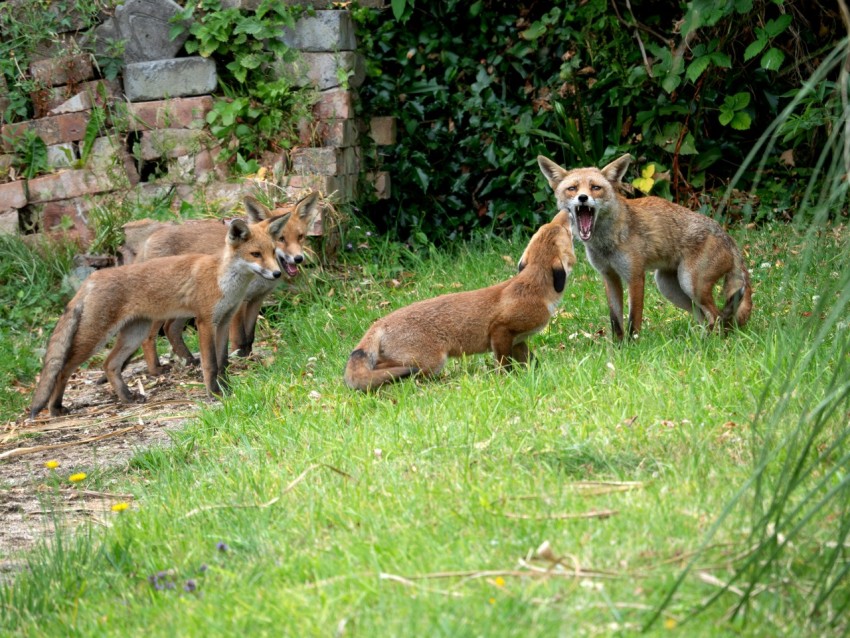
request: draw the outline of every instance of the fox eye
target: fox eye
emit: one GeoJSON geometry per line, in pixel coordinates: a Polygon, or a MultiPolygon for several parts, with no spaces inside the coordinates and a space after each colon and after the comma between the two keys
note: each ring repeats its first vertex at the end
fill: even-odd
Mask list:
{"type": "Polygon", "coordinates": [[[577,186],[576,186],[572,185],[574,186],[569,186],[565,189],[569,192],[576,192],[577,190],[577,186]]]}
{"type": "Polygon", "coordinates": [[[251,256],[255,258],[260,258],[262,257],[262,253],[257,251],[255,251],[251,253],[251,256]]]}
{"type": "Polygon", "coordinates": [[[591,190],[594,191],[598,191],[602,190],[602,188],[601,186],[596,184],[592,184],[591,186],[591,190]]]}

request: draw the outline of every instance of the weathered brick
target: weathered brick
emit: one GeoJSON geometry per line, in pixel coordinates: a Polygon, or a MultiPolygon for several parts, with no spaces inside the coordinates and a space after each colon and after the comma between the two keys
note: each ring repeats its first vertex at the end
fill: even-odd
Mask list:
{"type": "Polygon", "coordinates": [[[379,199],[389,199],[391,196],[391,180],[390,173],[386,171],[380,171],[373,173],[368,173],[366,176],[366,180],[374,186],[375,196],[379,199]]]}
{"type": "Polygon", "coordinates": [[[48,146],[47,149],[47,159],[48,165],[52,168],[69,168],[78,158],[78,150],[76,144],[69,142],[48,146]]]}
{"type": "Polygon", "coordinates": [[[68,170],[32,179],[28,183],[30,203],[40,203],[73,198],[129,186],[127,176],[122,171],[108,172],[102,172],[81,169],[77,170],[68,170]]]}
{"type": "Polygon", "coordinates": [[[332,119],[330,120],[317,120],[303,121],[299,123],[299,136],[301,144],[305,146],[345,147],[358,145],[359,137],[359,131],[355,119],[332,119]]]}
{"type": "Polygon", "coordinates": [[[13,209],[0,212],[0,235],[18,235],[20,228],[20,224],[19,213],[17,209],[13,209]]]}
{"type": "Polygon", "coordinates": [[[333,196],[334,200],[338,202],[348,202],[356,197],[358,177],[357,175],[334,176],[318,175],[290,175],[283,177],[282,184],[284,189],[290,199],[296,198],[300,192],[308,189],[317,190],[327,197],[333,196]]]}
{"type": "Polygon", "coordinates": [[[0,184],[0,210],[15,209],[23,208],[27,203],[27,198],[25,188],[25,182],[21,180],[0,184]]]}
{"type": "Polygon", "coordinates": [[[275,72],[294,79],[298,84],[311,84],[319,90],[324,90],[337,87],[350,88],[356,88],[363,84],[365,77],[365,63],[363,56],[353,51],[341,51],[337,52],[302,52],[295,61],[276,67],[275,72]]]}
{"type": "Polygon", "coordinates": [[[396,144],[397,138],[397,121],[395,117],[389,116],[380,116],[371,118],[369,135],[376,145],[381,146],[387,146],[396,144]]]}
{"type": "Polygon", "coordinates": [[[204,130],[184,129],[173,129],[169,128],[142,132],[141,141],[141,156],[143,160],[150,160],[161,157],[175,158],[197,153],[204,149],[214,145],[214,140],[209,132],[204,130]]]}
{"type": "Polygon", "coordinates": [[[70,113],[42,118],[37,120],[6,125],[2,127],[2,142],[7,150],[12,150],[8,140],[13,140],[23,134],[24,130],[29,129],[34,131],[48,146],[66,142],[78,141],[83,139],[90,115],[88,112],[70,113]]]}
{"type": "Polygon", "coordinates": [[[212,109],[214,101],[210,95],[197,97],[134,103],[128,105],[128,128],[135,131],[166,128],[200,128],[204,126],[206,116],[212,109]]]}
{"type": "Polygon", "coordinates": [[[335,89],[325,91],[321,92],[318,102],[313,107],[313,114],[315,118],[320,120],[337,119],[350,119],[354,117],[354,94],[351,90],[335,89]]]}
{"type": "Polygon", "coordinates": [[[33,78],[46,86],[57,86],[82,82],[94,78],[94,71],[91,56],[87,54],[40,60],[33,62],[30,66],[30,72],[33,78]]]}
{"type": "Polygon", "coordinates": [[[55,87],[34,92],[30,94],[33,104],[36,118],[52,115],[91,109],[94,105],[102,106],[114,100],[121,92],[117,81],[96,80],[76,85],[71,85],[55,87]]]}
{"type": "Polygon", "coordinates": [[[41,220],[41,229],[46,232],[52,232],[57,230],[77,236],[85,243],[91,242],[92,234],[87,223],[88,204],[82,200],[67,200],[47,203],[40,207],[34,207],[41,220]]]}
{"type": "Polygon", "coordinates": [[[359,173],[359,159],[357,149],[353,147],[341,148],[323,147],[321,148],[299,148],[292,152],[291,156],[293,172],[301,174],[334,175],[350,175],[359,173]]]}
{"type": "Polygon", "coordinates": [[[281,38],[287,46],[304,51],[352,51],[357,49],[354,26],[350,12],[342,10],[318,10],[311,15],[305,13],[292,28],[285,28],[281,38]]]}

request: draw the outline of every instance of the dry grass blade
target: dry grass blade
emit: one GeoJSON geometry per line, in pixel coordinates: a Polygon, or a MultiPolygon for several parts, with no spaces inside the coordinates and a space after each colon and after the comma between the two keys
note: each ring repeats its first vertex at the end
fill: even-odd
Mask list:
{"type": "Polygon", "coordinates": [[[17,448],[0,453],[0,460],[29,454],[87,444],[137,431],[143,430],[145,426],[136,425],[97,436],[64,443],[27,447],[17,448]]]}
{"type": "Polygon", "coordinates": [[[417,590],[444,595],[456,598],[461,598],[465,596],[462,593],[431,588],[424,587],[415,582],[398,575],[386,573],[381,573],[377,576],[381,580],[387,580],[401,584],[408,587],[416,588],[417,590]]]}
{"type": "Polygon", "coordinates": [[[557,520],[586,519],[595,518],[604,519],[618,514],[618,510],[592,510],[587,512],[571,513],[561,513],[538,515],[525,514],[508,512],[491,512],[507,518],[529,520],[557,520]]]}

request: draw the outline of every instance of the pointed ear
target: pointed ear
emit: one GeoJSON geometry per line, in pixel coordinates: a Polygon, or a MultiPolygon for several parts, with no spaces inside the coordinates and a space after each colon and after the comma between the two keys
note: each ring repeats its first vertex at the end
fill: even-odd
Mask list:
{"type": "Polygon", "coordinates": [[[567,273],[560,259],[554,259],[552,264],[553,282],[555,292],[562,293],[565,287],[567,278],[567,273]]]}
{"type": "Polygon", "coordinates": [[[538,155],[537,161],[543,175],[547,180],[551,188],[555,190],[560,183],[564,178],[568,172],[551,160],[542,155],[538,155]]]}
{"type": "Polygon", "coordinates": [[[313,191],[298,201],[295,209],[298,217],[304,219],[308,228],[312,225],[318,215],[320,210],[319,201],[319,195],[318,191],[313,191]]]}
{"type": "Polygon", "coordinates": [[[245,242],[250,238],[251,232],[246,222],[241,219],[234,219],[230,224],[228,228],[227,242],[231,245],[235,246],[245,242]]]}
{"type": "Polygon", "coordinates": [[[270,209],[254,198],[255,197],[247,196],[243,200],[244,206],[249,218],[252,223],[256,223],[265,220],[270,216],[270,209]]]}
{"type": "Polygon", "coordinates": [[[268,232],[270,236],[276,239],[282,234],[283,230],[289,219],[289,215],[284,215],[273,218],[269,224],[268,228],[268,232]]]}
{"type": "Polygon", "coordinates": [[[570,222],[569,214],[567,210],[560,210],[552,220],[551,223],[561,225],[569,228],[570,222]]]}
{"type": "Polygon", "coordinates": [[[630,154],[625,154],[607,165],[601,169],[601,172],[606,179],[613,184],[621,183],[624,176],[633,158],[630,154]]]}

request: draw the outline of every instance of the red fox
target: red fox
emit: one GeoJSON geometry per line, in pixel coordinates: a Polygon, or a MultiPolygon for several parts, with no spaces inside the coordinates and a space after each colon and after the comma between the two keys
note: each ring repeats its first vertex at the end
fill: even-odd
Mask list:
{"type": "Polygon", "coordinates": [[[448,358],[492,351],[500,368],[509,368],[513,362],[528,363],[529,350],[525,339],[545,328],[562,297],[567,279],[575,261],[567,213],[562,211],[551,222],[541,226],[531,239],[519,262],[519,274],[507,281],[482,289],[443,295],[401,308],[378,320],[371,326],[350,356],[344,371],[344,382],[352,389],[366,391],[413,374],[432,376],[440,373],[448,358]]]}
{"type": "MultiPolygon", "coordinates": [[[[276,254],[281,270],[291,277],[298,275],[298,267],[304,260],[304,242],[320,211],[317,191],[302,197],[296,204],[271,210],[252,197],[245,197],[244,203],[249,219],[260,227],[288,214],[287,220],[273,236],[276,243],[276,254]]],[[[179,225],[159,227],[145,239],[139,248],[137,261],[177,254],[192,253],[210,254],[222,248],[228,228],[220,220],[194,220],[179,225]]],[[[249,286],[244,302],[234,315],[230,329],[230,339],[240,356],[250,356],[254,342],[256,323],[263,300],[278,285],[278,281],[255,278],[249,286]]],[[[174,351],[190,365],[197,363],[182,338],[182,332],[188,317],[171,320],[165,324],[165,332],[174,351]]],[[[162,324],[154,324],[151,335],[142,345],[150,374],[159,374],[163,371],[156,352],[155,339],[162,324]]]]}
{"type": "Polygon", "coordinates": [[[280,218],[259,229],[241,220],[234,221],[227,230],[226,242],[218,255],[191,254],[161,258],[97,271],[87,279],[66,307],[49,340],[40,377],[34,393],[30,413],[32,419],[47,405],[52,416],[68,413],[62,404],[65,388],[72,373],[84,362],[94,355],[113,334],[118,333],[115,343],[104,363],[105,373],[121,402],[131,402],[139,398],[129,390],[120,374],[124,364],[149,334],[152,322],[187,316],[196,316],[201,348],[201,360],[205,385],[210,394],[220,393],[219,378],[226,364],[228,327],[233,314],[242,302],[251,282],[258,277],[271,282],[281,277],[272,236],[278,234],[286,220],[280,218]]]}
{"type": "Polygon", "coordinates": [[[558,207],[569,211],[572,230],[584,244],[590,264],[603,276],[613,333],[618,340],[639,334],[642,321],[646,271],[655,269],[655,280],[660,293],[678,307],[693,312],[699,322],[705,321],[711,329],[719,319],[724,329],[746,324],[752,309],[752,292],[749,274],[741,254],[733,239],[712,219],[658,197],[646,197],[628,200],[616,192],[632,159],[631,155],[624,155],[600,170],[594,167],[566,170],[544,156],[537,156],[540,169],[555,193],[558,207]],[[715,283],[724,276],[723,294],[725,304],[721,312],[715,304],[713,290],[715,283]],[[627,329],[623,325],[623,281],[628,285],[629,311],[627,329]]]}

